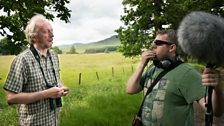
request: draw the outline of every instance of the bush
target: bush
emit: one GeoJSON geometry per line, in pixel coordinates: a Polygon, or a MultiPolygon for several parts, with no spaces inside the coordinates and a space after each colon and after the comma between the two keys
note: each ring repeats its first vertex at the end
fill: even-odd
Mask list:
{"type": "Polygon", "coordinates": [[[84,53],[88,53],[86,54],[91,53],[108,53],[113,51],[117,51],[118,46],[112,46],[110,47],[98,48],[86,49],[84,53]]]}

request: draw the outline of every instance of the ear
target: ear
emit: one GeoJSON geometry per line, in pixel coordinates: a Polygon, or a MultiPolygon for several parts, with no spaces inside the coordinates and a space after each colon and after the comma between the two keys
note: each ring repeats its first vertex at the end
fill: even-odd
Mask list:
{"type": "Polygon", "coordinates": [[[169,52],[176,52],[177,47],[176,44],[172,44],[171,46],[170,44],[169,52]]]}
{"type": "Polygon", "coordinates": [[[32,36],[31,38],[31,42],[34,43],[38,40],[37,39],[36,36],[32,36]]]}

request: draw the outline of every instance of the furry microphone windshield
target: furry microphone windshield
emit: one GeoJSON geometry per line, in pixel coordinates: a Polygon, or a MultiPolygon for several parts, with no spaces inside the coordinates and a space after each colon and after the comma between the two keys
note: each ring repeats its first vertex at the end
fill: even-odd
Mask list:
{"type": "Polygon", "coordinates": [[[197,11],[189,14],[185,16],[180,25],[177,31],[178,41],[180,46],[183,50],[186,53],[194,58],[198,59],[199,62],[203,62],[209,64],[211,64],[217,66],[224,66],[224,19],[218,16],[208,13],[197,11]]]}

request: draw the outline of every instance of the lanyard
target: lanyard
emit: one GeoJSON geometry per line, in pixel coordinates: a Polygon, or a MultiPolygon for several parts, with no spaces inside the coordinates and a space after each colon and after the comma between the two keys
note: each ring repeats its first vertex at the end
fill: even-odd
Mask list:
{"type": "MultiPolygon", "coordinates": [[[[44,80],[47,86],[48,86],[48,82],[47,81],[42,67],[40,61],[40,57],[37,51],[32,44],[30,47],[30,49],[34,56],[37,61],[38,61],[40,69],[44,78],[44,80]]],[[[56,83],[57,85],[57,81],[56,74],[55,70],[53,66],[54,66],[51,55],[49,57],[53,70],[53,72],[56,83]]]]}

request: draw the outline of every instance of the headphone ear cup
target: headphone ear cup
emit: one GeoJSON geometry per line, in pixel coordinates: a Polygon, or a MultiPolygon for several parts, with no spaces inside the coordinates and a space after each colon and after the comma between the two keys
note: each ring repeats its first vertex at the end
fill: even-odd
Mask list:
{"type": "Polygon", "coordinates": [[[180,60],[182,59],[179,59],[178,57],[174,60],[166,59],[162,61],[157,60],[153,60],[153,63],[156,67],[161,68],[165,70],[168,70],[173,68],[177,66],[182,63],[184,62],[180,60]]]}
{"type": "Polygon", "coordinates": [[[165,70],[166,70],[170,69],[172,65],[172,61],[167,59],[162,61],[156,60],[154,60],[153,63],[156,67],[161,68],[165,70]]]}
{"type": "Polygon", "coordinates": [[[166,69],[164,70],[170,69],[172,65],[172,61],[170,60],[164,60],[160,62],[161,64],[161,68],[166,69]]]}

